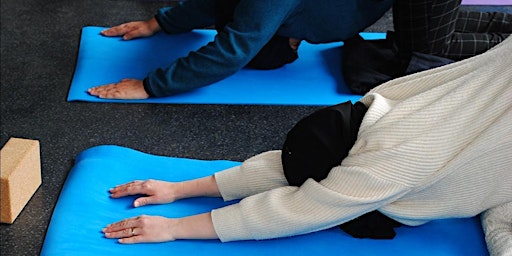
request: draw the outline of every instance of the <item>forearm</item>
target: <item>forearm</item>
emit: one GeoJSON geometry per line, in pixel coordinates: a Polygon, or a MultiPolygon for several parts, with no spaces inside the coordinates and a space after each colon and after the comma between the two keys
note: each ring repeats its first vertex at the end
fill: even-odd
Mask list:
{"type": "Polygon", "coordinates": [[[176,183],[175,200],[187,198],[204,196],[209,197],[221,197],[225,200],[237,199],[263,192],[279,187],[288,185],[283,173],[281,161],[281,151],[276,150],[262,153],[250,158],[240,165],[218,172],[213,175],[191,180],[184,181],[176,183]]]}
{"type": "Polygon", "coordinates": [[[220,197],[219,191],[214,175],[192,180],[184,181],[177,184],[178,186],[176,196],[177,194],[177,199],[205,196],[208,197],[220,197]]]}
{"type": "Polygon", "coordinates": [[[212,220],[211,213],[210,212],[182,218],[176,220],[176,224],[174,232],[174,237],[176,240],[181,239],[218,239],[218,236],[215,231],[212,220]]]}
{"type": "Polygon", "coordinates": [[[216,239],[218,236],[213,226],[211,212],[180,218],[168,218],[160,216],[153,216],[143,215],[127,219],[114,223],[108,225],[102,230],[107,238],[117,238],[120,243],[125,244],[129,244],[147,242],[163,242],[187,239],[216,239]]]}
{"type": "Polygon", "coordinates": [[[161,28],[158,22],[154,16],[153,18],[152,18],[147,21],[148,23],[149,29],[154,33],[155,33],[161,30],[161,28]]]}

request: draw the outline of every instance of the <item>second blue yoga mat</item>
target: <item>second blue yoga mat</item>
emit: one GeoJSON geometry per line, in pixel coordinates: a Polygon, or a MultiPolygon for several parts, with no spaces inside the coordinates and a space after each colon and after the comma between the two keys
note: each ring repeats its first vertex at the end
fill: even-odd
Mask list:
{"type": "Polygon", "coordinates": [[[512,0],[462,0],[462,5],[480,5],[484,6],[493,5],[503,5],[501,6],[508,5],[512,5],[512,0]]]}
{"type": "Polygon", "coordinates": [[[132,149],[110,145],[92,147],[80,153],[62,189],[48,228],[41,254],[45,256],[79,255],[121,255],[125,256],[182,255],[211,256],[242,255],[246,256],[257,255],[294,255],[343,255],[352,256],[363,255],[452,256],[456,255],[473,256],[483,256],[488,255],[483,233],[478,217],[463,219],[450,219],[434,221],[418,227],[399,227],[395,239],[389,240],[355,239],[335,227],[324,231],[293,237],[260,241],[244,241],[223,243],[217,240],[188,240],[151,244],[124,245],[103,236],[101,229],[110,223],[126,218],[144,214],[177,217],[206,212],[233,202],[224,202],[218,198],[201,198],[187,199],[164,205],[154,205],[135,208],[131,206],[135,197],[113,199],[109,197],[108,188],[137,179],[159,179],[171,181],[180,181],[209,175],[241,163],[223,160],[211,161],[160,156],[143,153],[132,149]]]}
{"type": "MultiPolygon", "coordinates": [[[[186,56],[190,51],[196,50],[214,38],[215,30],[197,30],[187,33],[175,35],[159,33],[153,37],[126,41],[118,37],[110,38],[100,35],[101,27],[83,27],[78,56],[75,70],[68,96],[68,101],[111,102],[150,103],[216,104],[295,105],[331,105],[349,100],[357,101],[361,96],[351,94],[345,85],[341,73],[341,43],[334,43],[313,45],[303,42],[299,49],[299,59],[293,63],[279,69],[266,71],[258,70],[243,69],[232,76],[215,84],[174,96],[161,98],[153,98],[142,100],[112,100],[100,99],[90,95],[86,92],[88,88],[99,85],[118,82],[124,78],[132,78],[143,79],[150,71],[159,67],[166,67],[177,58],[186,56]]],[[[362,33],[363,37],[367,39],[377,39],[386,37],[384,33],[362,33]]]]}

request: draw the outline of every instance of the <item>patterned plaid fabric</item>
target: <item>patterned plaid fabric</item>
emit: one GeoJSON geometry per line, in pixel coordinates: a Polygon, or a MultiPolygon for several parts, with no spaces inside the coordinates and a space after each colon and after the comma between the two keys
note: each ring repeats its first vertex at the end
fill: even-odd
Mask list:
{"type": "Polygon", "coordinates": [[[415,51],[449,58],[455,60],[464,59],[482,53],[503,41],[512,31],[512,13],[487,13],[459,11],[461,0],[397,0],[393,7],[393,17],[397,43],[398,47],[405,52],[415,51]]]}

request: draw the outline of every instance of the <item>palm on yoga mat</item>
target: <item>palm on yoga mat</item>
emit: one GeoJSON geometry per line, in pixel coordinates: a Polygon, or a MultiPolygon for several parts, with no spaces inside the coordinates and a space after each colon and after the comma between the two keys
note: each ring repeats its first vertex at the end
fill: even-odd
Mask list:
{"type": "MultiPolygon", "coordinates": [[[[68,95],[68,101],[108,102],[117,103],[146,103],[227,104],[288,105],[330,105],[348,100],[356,101],[362,96],[352,94],[344,83],[340,70],[341,69],[342,43],[334,43],[318,45],[314,45],[303,42],[300,49],[300,60],[275,70],[263,70],[243,69],[230,77],[209,86],[167,97],[152,97],[147,99],[137,100],[103,99],[90,95],[87,91],[91,86],[115,82],[127,77],[142,79],[150,71],[158,67],[165,67],[170,62],[180,57],[185,56],[191,51],[210,41],[215,35],[214,30],[196,30],[192,32],[178,35],[167,35],[162,33],[149,38],[126,41],[120,39],[101,36],[100,32],[106,28],[100,27],[84,27],[82,31],[80,47],[74,75],[68,95]],[[169,44],[174,46],[172,51],[166,50],[169,44]]],[[[363,37],[367,39],[379,39],[385,37],[385,33],[362,33],[363,37]]]]}

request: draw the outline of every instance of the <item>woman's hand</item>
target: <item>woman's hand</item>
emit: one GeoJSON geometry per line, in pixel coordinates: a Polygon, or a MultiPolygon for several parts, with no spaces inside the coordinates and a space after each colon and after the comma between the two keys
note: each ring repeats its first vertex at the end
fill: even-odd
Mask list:
{"type": "Polygon", "coordinates": [[[108,37],[117,36],[122,36],[124,40],[130,40],[136,38],[143,37],[147,37],[151,36],[157,32],[161,29],[158,23],[155,18],[145,21],[137,21],[125,23],[102,31],[101,34],[108,37]]]}
{"type": "Polygon", "coordinates": [[[142,215],[138,217],[130,218],[108,225],[102,230],[107,238],[118,238],[120,243],[128,244],[146,242],[161,242],[172,241],[176,239],[173,235],[173,232],[176,226],[177,219],[171,219],[159,216],[152,216],[142,215]]]}
{"type": "Polygon", "coordinates": [[[177,200],[181,199],[180,193],[181,183],[175,183],[149,179],[145,181],[136,180],[125,184],[119,185],[109,190],[112,198],[118,198],[127,196],[132,195],[146,195],[136,199],[133,204],[134,207],[138,207],[150,204],[164,204],[173,202],[177,200]]]}

